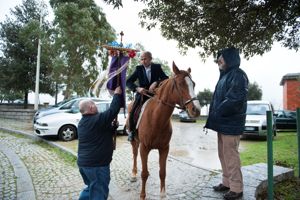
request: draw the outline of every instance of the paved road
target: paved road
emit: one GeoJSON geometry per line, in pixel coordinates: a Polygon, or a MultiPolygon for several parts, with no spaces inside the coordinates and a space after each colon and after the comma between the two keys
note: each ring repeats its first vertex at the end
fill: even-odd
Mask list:
{"type": "Polygon", "coordinates": [[[20,199],[29,200],[33,199],[48,200],[78,199],[78,194],[84,185],[78,172],[78,168],[66,162],[54,152],[40,145],[39,142],[35,142],[31,139],[13,136],[13,135],[2,132],[0,132],[0,199],[5,199],[9,200],[20,199]]]}
{"type": "MultiPolygon", "coordinates": [[[[1,199],[30,199],[28,195],[37,199],[77,199],[79,193],[83,186],[82,181],[76,166],[72,166],[64,161],[52,151],[27,138],[13,136],[13,135],[1,132],[0,139],[1,172],[0,191],[1,199]],[[18,178],[17,173],[24,174],[18,178]],[[11,158],[17,160],[12,162],[11,158]]],[[[203,159],[198,159],[199,156],[207,156],[204,151],[214,151],[213,138],[203,133],[201,125],[197,124],[183,123],[175,123],[173,127],[174,131],[167,166],[167,179],[166,177],[168,199],[198,199],[203,196],[203,192],[213,172],[202,167],[203,159]],[[184,130],[186,134],[180,135],[180,134],[184,130]],[[189,145],[193,150],[189,149],[189,145]]],[[[124,136],[118,138],[117,149],[114,153],[113,161],[111,167],[112,171],[111,194],[111,198],[116,199],[138,199],[139,195],[141,180],[134,183],[130,182],[131,166],[131,147],[124,136]]],[[[154,150],[150,153],[149,160],[149,168],[150,176],[147,183],[147,193],[148,199],[159,199],[158,152],[154,150]]],[[[32,133],[28,125],[7,120],[7,121],[0,123],[2,127],[10,127],[15,130],[22,129],[28,133],[32,133]]],[[[139,159],[138,164],[140,170],[140,160],[139,159]]]]}
{"type": "MultiPolygon", "coordinates": [[[[78,199],[79,192],[84,186],[77,167],[72,165],[64,160],[52,150],[32,139],[13,135],[5,131],[0,131],[0,199],[7,200],[23,199],[26,200],[59,200],[78,199]]],[[[203,200],[222,199],[222,194],[218,193],[212,191],[212,186],[220,182],[219,164],[216,152],[216,133],[210,132],[206,135],[202,128],[202,124],[180,123],[173,123],[174,132],[170,146],[170,154],[168,158],[167,167],[166,187],[167,197],[163,199],[180,200],[191,200],[195,199],[203,200]]],[[[130,182],[132,161],[131,147],[124,136],[118,137],[117,144],[117,148],[114,154],[111,166],[110,200],[134,200],[139,199],[139,194],[141,186],[141,181],[140,177],[136,182],[130,182]]],[[[256,187],[267,177],[266,172],[266,165],[262,164],[248,167],[243,167],[243,171],[245,183],[243,199],[251,200],[255,198],[256,187]]],[[[148,164],[150,175],[147,182],[147,200],[153,200],[160,199],[159,194],[159,178],[158,153],[156,149],[150,152],[148,164]]],[[[33,134],[32,128],[26,124],[10,120],[0,120],[0,128],[17,130],[23,134],[33,134]]],[[[280,169],[275,172],[276,176],[287,172],[287,169],[280,169]]],[[[138,160],[139,173],[141,168],[140,160],[138,160]]]]}

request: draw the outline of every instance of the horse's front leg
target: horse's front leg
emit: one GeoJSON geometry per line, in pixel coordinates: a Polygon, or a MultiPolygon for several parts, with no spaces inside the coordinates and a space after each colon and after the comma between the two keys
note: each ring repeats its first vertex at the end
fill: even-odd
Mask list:
{"type": "Polygon", "coordinates": [[[146,195],[146,182],[149,175],[147,163],[148,161],[148,157],[150,150],[148,149],[142,144],[140,147],[140,153],[142,165],[142,170],[141,174],[142,182],[142,187],[140,195],[140,199],[143,200],[145,199],[146,195]]]}
{"type": "Polygon", "coordinates": [[[131,178],[131,182],[133,182],[137,181],[137,159],[138,153],[139,143],[138,139],[135,138],[132,142],[131,140],[132,149],[133,157],[133,165],[131,178]]]}
{"type": "Polygon", "coordinates": [[[166,197],[165,181],[166,173],[166,164],[167,158],[169,151],[169,144],[168,146],[162,149],[159,149],[159,161],[160,169],[159,173],[160,179],[160,196],[163,197],[161,198],[166,197]]]}

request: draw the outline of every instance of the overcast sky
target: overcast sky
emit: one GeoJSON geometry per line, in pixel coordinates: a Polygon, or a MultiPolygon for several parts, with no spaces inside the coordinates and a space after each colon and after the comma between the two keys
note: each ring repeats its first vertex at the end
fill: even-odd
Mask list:
{"type": "MultiPolygon", "coordinates": [[[[124,4],[124,7],[119,9],[113,9],[113,6],[104,4],[102,0],[96,0],[95,2],[101,7],[106,14],[108,21],[115,29],[117,33],[124,31],[123,43],[133,43],[131,44],[140,43],[148,50],[152,52],[153,56],[167,61],[171,67],[172,60],[176,63],[179,68],[186,70],[189,66],[192,70],[192,77],[196,83],[196,92],[203,91],[204,88],[208,88],[213,91],[219,76],[219,71],[217,65],[213,62],[213,58],[208,58],[204,64],[195,50],[191,49],[186,56],[180,55],[175,41],[168,41],[161,36],[159,29],[148,31],[142,29],[138,24],[139,20],[137,14],[142,9],[142,4],[127,0],[123,0],[124,4]]],[[[300,67],[299,63],[300,57],[300,53],[293,50],[289,50],[280,46],[279,44],[275,44],[270,52],[265,53],[263,56],[255,56],[248,60],[242,58],[241,63],[241,68],[246,72],[251,83],[256,82],[263,89],[263,100],[270,100],[274,105],[275,109],[282,108],[282,101],[283,87],[279,85],[282,76],[288,73],[300,73],[300,67]]],[[[0,21],[5,20],[5,15],[9,15],[9,8],[13,8],[17,5],[21,4],[22,0],[10,0],[8,1],[0,0],[0,21]]]]}

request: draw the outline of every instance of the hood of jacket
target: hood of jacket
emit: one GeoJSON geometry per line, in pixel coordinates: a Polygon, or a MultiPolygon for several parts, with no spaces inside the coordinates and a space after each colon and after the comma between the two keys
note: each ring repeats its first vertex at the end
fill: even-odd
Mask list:
{"type": "Polygon", "coordinates": [[[225,72],[230,70],[234,68],[238,68],[240,65],[240,61],[239,50],[233,47],[229,47],[231,48],[226,48],[221,51],[221,54],[223,57],[227,66],[226,70],[225,71],[225,72]]]}

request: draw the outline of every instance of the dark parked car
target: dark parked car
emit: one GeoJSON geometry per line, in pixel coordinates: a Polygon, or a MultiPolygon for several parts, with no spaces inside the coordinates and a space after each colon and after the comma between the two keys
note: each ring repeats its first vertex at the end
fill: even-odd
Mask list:
{"type": "Polygon", "coordinates": [[[295,111],[283,110],[279,110],[275,112],[275,119],[276,129],[280,131],[293,131],[297,130],[296,119],[296,113],[295,111]]]}

